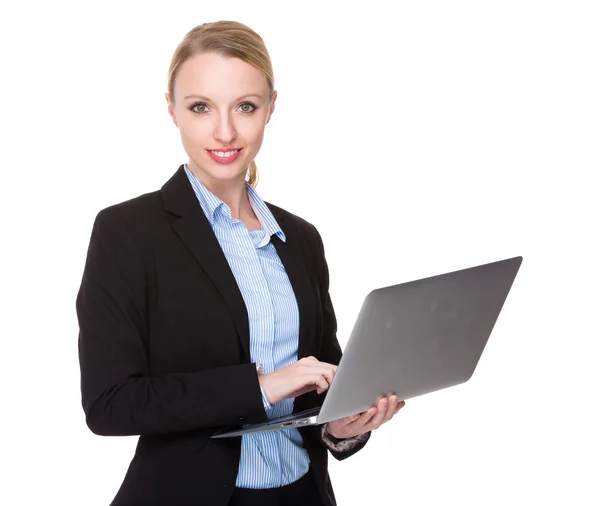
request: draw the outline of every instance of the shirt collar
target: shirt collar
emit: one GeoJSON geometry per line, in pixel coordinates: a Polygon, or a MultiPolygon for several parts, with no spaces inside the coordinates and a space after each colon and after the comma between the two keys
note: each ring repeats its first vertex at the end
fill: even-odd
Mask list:
{"type": "MultiPolygon", "coordinates": [[[[263,246],[269,242],[271,236],[275,234],[285,243],[286,238],[284,233],[266,204],[252,186],[246,181],[246,188],[249,198],[250,203],[265,233],[264,237],[258,247],[263,246]]],[[[229,208],[224,202],[216,196],[191,172],[185,163],[184,169],[203,211],[214,230],[215,214],[220,207],[229,208]]]]}

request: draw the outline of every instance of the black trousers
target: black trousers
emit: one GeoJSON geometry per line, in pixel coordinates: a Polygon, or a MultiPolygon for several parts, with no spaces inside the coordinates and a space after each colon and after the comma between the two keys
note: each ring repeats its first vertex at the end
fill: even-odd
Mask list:
{"type": "Polygon", "coordinates": [[[236,488],[231,500],[229,506],[323,506],[314,477],[313,469],[309,469],[307,473],[297,481],[281,487],[266,489],[258,489],[236,488]]]}

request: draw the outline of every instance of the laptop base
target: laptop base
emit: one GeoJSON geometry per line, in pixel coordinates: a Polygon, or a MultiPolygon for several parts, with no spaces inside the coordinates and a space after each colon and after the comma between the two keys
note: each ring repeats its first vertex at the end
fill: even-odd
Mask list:
{"type": "Polygon", "coordinates": [[[233,437],[255,432],[263,432],[288,429],[319,424],[317,421],[321,406],[282,417],[277,418],[264,423],[246,425],[239,429],[219,431],[214,434],[211,438],[220,438],[233,437]]]}

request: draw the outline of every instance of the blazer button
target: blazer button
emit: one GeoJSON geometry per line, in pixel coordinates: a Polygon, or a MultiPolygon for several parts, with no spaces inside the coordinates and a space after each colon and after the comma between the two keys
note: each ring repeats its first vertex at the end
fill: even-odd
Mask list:
{"type": "Polygon", "coordinates": [[[240,416],[237,420],[238,424],[244,424],[246,420],[245,418],[241,417],[240,416]]]}

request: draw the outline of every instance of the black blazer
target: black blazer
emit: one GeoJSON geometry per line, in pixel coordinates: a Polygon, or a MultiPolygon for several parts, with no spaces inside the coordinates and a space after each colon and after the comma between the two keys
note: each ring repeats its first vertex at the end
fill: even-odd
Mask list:
{"type": "MultiPolygon", "coordinates": [[[[268,421],[263,405],[255,364],[250,363],[248,319],[245,304],[226,259],[181,165],[162,189],[104,209],[95,219],[76,305],[79,328],[79,352],[82,398],[87,424],[95,434],[109,436],[140,435],[136,451],[123,482],[112,504],[116,506],[227,505],[233,492],[239,464],[242,438],[209,439],[219,427],[268,421]]],[[[286,235],[285,244],[275,234],[271,238],[287,272],[299,306],[300,320],[298,358],[312,355],[325,362],[338,365],[342,354],[336,335],[336,320],[328,291],[329,277],[321,237],[313,225],[279,207],[266,203],[286,235]]],[[[299,428],[325,505],[336,504],[327,469],[327,450],[320,437],[320,426],[299,428]]],[[[311,392],[295,399],[294,413],[322,404],[325,396],[311,392]]],[[[364,443],[349,452],[331,453],[340,461],[361,449],[364,443]]]]}

